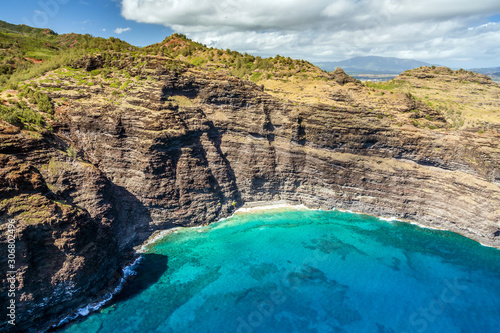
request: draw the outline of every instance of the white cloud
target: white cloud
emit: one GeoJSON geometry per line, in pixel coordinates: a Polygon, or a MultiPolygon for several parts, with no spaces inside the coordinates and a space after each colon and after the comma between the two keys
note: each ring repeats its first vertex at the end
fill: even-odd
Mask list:
{"type": "Polygon", "coordinates": [[[489,22],[485,24],[484,24],[474,27],[469,27],[468,30],[470,31],[476,29],[483,29],[493,27],[499,24],[500,23],[493,22],[489,22]]]}
{"type": "Polygon", "coordinates": [[[123,32],[127,32],[131,30],[131,28],[129,27],[125,28],[117,28],[113,31],[117,34],[122,34],[123,32]]]}
{"type": "Polygon", "coordinates": [[[410,0],[318,0],[305,2],[301,0],[216,0],[208,0],[201,2],[197,0],[122,0],[122,14],[125,18],[139,22],[161,24],[207,45],[222,48],[229,48],[264,56],[279,54],[311,60],[338,60],[357,55],[377,55],[416,58],[433,62],[446,61],[452,65],[466,59],[475,59],[479,62],[496,62],[500,57],[500,43],[493,40],[500,40],[500,24],[488,24],[487,18],[500,12],[500,2],[496,0],[421,0],[417,2],[410,0]]]}
{"type": "Polygon", "coordinates": [[[106,32],[106,28],[103,28],[102,31],[105,32],[106,32]]]}

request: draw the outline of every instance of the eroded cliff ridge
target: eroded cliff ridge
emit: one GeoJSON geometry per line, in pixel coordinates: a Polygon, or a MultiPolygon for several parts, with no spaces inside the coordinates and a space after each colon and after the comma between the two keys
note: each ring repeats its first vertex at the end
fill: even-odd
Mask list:
{"type": "MultiPolygon", "coordinates": [[[[89,301],[103,296],[120,278],[120,268],[135,255],[133,249],[157,230],[210,223],[228,215],[245,202],[268,200],[286,200],[324,209],[341,208],[384,216],[392,216],[454,231],[492,246],[500,247],[500,137],[498,121],[500,86],[482,76],[442,69],[424,68],[404,73],[388,86],[365,85],[347,76],[341,70],[304,77],[299,66],[294,77],[268,78],[256,83],[238,78],[223,70],[212,70],[163,56],[144,55],[137,57],[117,53],[110,56],[92,55],[23,83],[18,89],[5,91],[15,99],[4,104],[23,102],[37,110],[32,90],[48,95],[55,108],[53,116],[37,132],[0,120],[0,213],[3,243],[8,219],[14,219],[17,228],[18,328],[27,331],[45,329],[89,301]],[[458,98],[445,102],[423,96],[439,91],[423,88],[437,85],[450,94],[465,85],[458,98]],[[469,113],[474,116],[471,103],[483,103],[492,110],[486,120],[466,118],[469,113]],[[459,108],[450,114],[453,102],[465,106],[462,124],[454,124],[459,108]],[[478,102],[480,91],[487,92],[490,99],[478,102]]],[[[0,247],[2,271],[6,271],[6,245],[0,247]]]]}

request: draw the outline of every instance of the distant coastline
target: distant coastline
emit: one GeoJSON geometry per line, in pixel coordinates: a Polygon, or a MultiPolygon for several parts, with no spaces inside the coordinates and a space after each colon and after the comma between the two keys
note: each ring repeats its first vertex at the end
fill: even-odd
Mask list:
{"type": "Polygon", "coordinates": [[[361,81],[377,81],[375,82],[382,81],[389,81],[397,77],[399,75],[391,74],[367,74],[359,73],[361,74],[353,73],[346,73],[356,79],[360,80],[361,81]]]}

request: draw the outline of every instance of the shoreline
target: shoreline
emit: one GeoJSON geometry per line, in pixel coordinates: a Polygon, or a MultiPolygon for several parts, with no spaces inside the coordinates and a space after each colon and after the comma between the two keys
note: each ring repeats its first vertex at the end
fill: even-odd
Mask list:
{"type": "MultiPolygon", "coordinates": [[[[253,212],[277,209],[286,209],[326,211],[335,211],[371,216],[385,222],[391,222],[395,221],[412,224],[424,229],[446,231],[461,235],[462,236],[478,243],[483,246],[500,250],[500,247],[485,244],[482,242],[467,236],[461,233],[444,228],[427,225],[413,220],[398,218],[393,216],[389,217],[371,214],[359,211],[355,211],[338,208],[326,209],[321,208],[320,206],[316,208],[308,207],[307,205],[294,201],[280,200],[278,201],[259,201],[245,202],[244,205],[235,210],[231,215],[213,222],[212,223],[220,222],[230,218],[238,214],[244,214],[253,212]]],[[[199,228],[203,226],[195,226],[191,227],[175,227],[170,229],[160,230],[155,232],[145,241],[140,245],[133,248],[140,254],[146,252],[146,247],[156,242],[171,233],[173,233],[180,229],[187,228],[199,228]]]]}
{"type": "Polygon", "coordinates": [[[327,209],[309,207],[303,204],[296,204],[298,203],[284,200],[278,201],[261,201],[249,202],[247,208],[247,202],[230,216],[232,216],[238,213],[245,213],[254,211],[267,210],[281,208],[288,208],[312,210],[335,211],[345,212],[355,214],[367,215],[372,216],[386,222],[390,222],[395,221],[407,223],[420,227],[420,228],[433,230],[446,231],[454,233],[476,242],[483,246],[500,250],[500,247],[486,244],[478,240],[468,237],[461,233],[444,228],[427,225],[416,221],[398,218],[393,216],[389,217],[381,216],[367,213],[359,211],[355,211],[337,208],[327,209]]]}
{"type": "MultiPolygon", "coordinates": [[[[175,233],[178,230],[185,227],[174,227],[170,229],[158,230],[156,231],[141,244],[133,248],[139,255],[146,253],[147,247],[148,246],[155,243],[171,233],[175,233]]],[[[194,226],[196,227],[191,227],[194,228],[199,228],[199,226],[194,226]]]]}
{"type": "Polygon", "coordinates": [[[135,270],[137,266],[143,259],[141,254],[130,263],[126,265],[122,268],[123,276],[117,286],[110,292],[104,295],[101,300],[94,302],[89,303],[75,311],[73,314],[68,315],[62,319],[56,324],[54,324],[45,330],[44,332],[51,329],[55,329],[75,320],[80,317],[84,317],[98,310],[111,301],[116,294],[120,293],[125,283],[129,277],[138,274],[135,270]]]}
{"type": "Polygon", "coordinates": [[[483,246],[500,250],[500,247],[486,244],[478,240],[468,237],[461,233],[444,228],[432,226],[411,220],[394,217],[395,216],[388,217],[371,214],[359,211],[355,211],[337,208],[328,209],[316,208],[312,208],[300,203],[295,202],[293,201],[282,200],[278,201],[257,201],[246,203],[235,211],[229,218],[239,213],[246,213],[256,211],[283,208],[301,209],[310,210],[336,211],[372,216],[386,222],[390,222],[395,221],[407,223],[418,226],[420,228],[433,230],[446,231],[458,234],[476,242],[483,246]]]}
{"type": "MultiPolygon", "coordinates": [[[[412,224],[424,229],[446,231],[458,234],[462,236],[478,243],[483,246],[500,250],[500,247],[492,246],[488,245],[457,232],[448,229],[431,226],[410,220],[393,217],[387,217],[370,214],[364,212],[347,210],[338,208],[326,209],[309,207],[303,204],[292,201],[281,200],[279,201],[255,201],[246,203],[242,206],[234,211],[231,215],[213,222],[214,223],[223,221],[232,217],[237,214],[245,214],[253,212],[270,210],[275,209],[289,209],[319,211],[336,211],[354,214],[367,215],[377,218],[382,221],[390,223],[394,221],[412,224]]],[[[93,312],[97,311],[113,299],[113,297],[121,291],[128,277],[137,274],[134,270],[143,258],[142,254],[146,253],[148,246],[155,243],[170,234],[185,228],[200,228],[204,226],[194,226],[190,227],[176,227],[169,229],[159,230],[155,231],[152,235],[141,244],[133,248],[138,255],[132,262],[123,267],[123,276],[118,284],[113,291],[105,295],[102,300],[85,305],[72,314],[65,317],[56,324],[52,325],[49,329],[54,329],[70,322],[80,317],[84,317],[93,312]]]]}

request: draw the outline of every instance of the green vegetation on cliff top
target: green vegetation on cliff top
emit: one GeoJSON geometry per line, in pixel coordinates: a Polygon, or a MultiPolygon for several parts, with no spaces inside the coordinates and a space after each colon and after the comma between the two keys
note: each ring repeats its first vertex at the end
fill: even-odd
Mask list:
{"type": "MultiPolygon", "coordinates": [[[[105,39],[88,35],[70,34],[59,35],[48,29],[39,29],[21,25],[15,25],[0,21],[0,118],[14,125],[31,130],[49,129],[55,105],[65,104],[65,97],[54,100],[50,99],[51,92],[69,86],[91,87],[97,85],[114,89],[108,101],[115,104],[126,93],[130,84],[138,85],[141,81],[150,77],[135,77],[130,68],[150,68],[161,66],[165,69],[182,72],[192,68],[208,73],[219,73],[252,81],[259,84],[275,97],[297,104],[321,103],[337,108],[341,102],[347,106],[370,109],[382,106],[380,118],[386,117],[388,109],[399,103],[401,95],[431,109],[433,114],[423,118],[431,122],[438,112],[453,128],[474,127],[484,131],[490,123],[500,124],[498,92],[499,86],[483,75],[465,71],[452,71],[446,68],[424,67],[403,73],[392,81],[381,83],[367,83],[363,85],[341,72],[327,73],[308,62],[278,55],[271,58],[263,58],[228,50],[215,49],[193,41],[180,34],[174,34],[159,43],[139,48],[115,38],[105,39]],[[100,56],[100,63],[96,66],[89,62],[92,56],[100,56]],[[338,94],[346,96],[346,88],[352,97],[339,99],[338,94]],[[44,74],[56,70],[49,78],[44,74]],[[75,72],[75,67],[84,69],[75,72]],[[346,87],[339,90],[339,84],[346,87]]],[[[412,125],[421,127],[423,123],[415,120],[412,125]]],[[[78,89],[74,92],[81,95],[85,89],[78,89]]],[[[435,129],[435,125],[428,123],[427,128],[435,129]]]]}
{"type": "Polygon", "coordinates": [[[236,76],[254,81],[271,76],[286,78],[298,73],[307,74],[313,73],[317,74],[323,72],[318,68],[305,60],[294,60],[288,57],[277,56],[273,58],[263,58],[228,50],[218,50],[190,40],[181,34],[173,34],[162,42],[142,48],[138,48],[113,37],[106,39],[89,35],[69,34],[59,35],[51,30],[33,28],[23,25],[15,25],[0,21],[0,87],[4,86],[13,87],[20,82],[33,77],[39,76],[48,71],[67,65],[84,55],[95,54],[105,52],[126,53],[134,56],[149,55],[174,59],[209,70],[220,70],[236,76]]]}
{"type": "Polygon", "coordinates": [[[104,39],[88,35],[70,34],[59,35],[48,29],[31,28],[25,25],[15,25],[0,21],[0,87],[10,84],[11,88],[16,84],[29,78],[41,75],[45,72],[60,67],[85,54],[107,50],[118,52],[130,52],[138,49],[125,42],[115,38],[104,39]]]}

